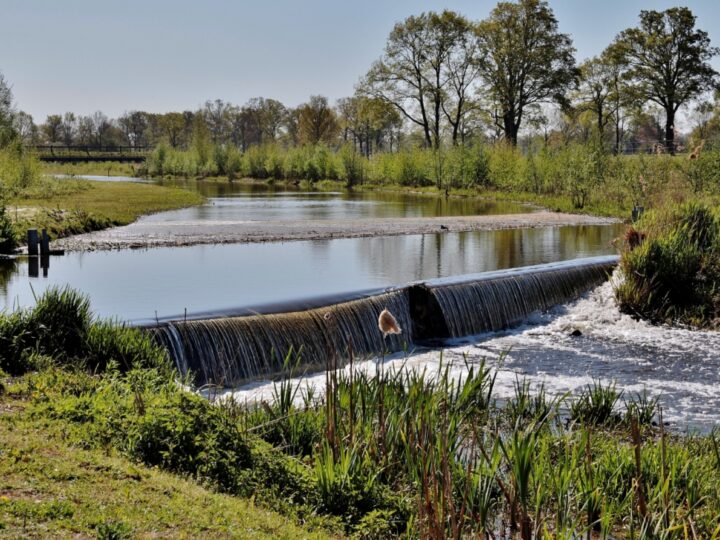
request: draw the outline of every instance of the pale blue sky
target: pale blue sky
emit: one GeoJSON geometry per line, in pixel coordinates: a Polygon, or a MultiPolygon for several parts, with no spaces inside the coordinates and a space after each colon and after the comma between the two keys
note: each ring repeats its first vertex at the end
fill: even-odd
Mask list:
{"type": "MultiPolygon", "coordinates": [[[[393,23],[423,11],[451,8],[473,19],[485,18],[496,2],[487,0],[304,0],[229,1],[149,0],[102,1],[96,0],[0,0],[0,70],[12,85],[18,107],[32,114],[38,123],[48,114],[68,111],[87,114],[99,109],[112,116],[135,109],[157,112],[198,108],[205,100],[219,98],[240,104],[255,96],[273,97],[292,107],[306,100],[310,94],[324,94],[333,100],[351,94],[358,79],[380,54],[393,23]]],[[[679,2],[623,0],[550,0],[563,32],[573,35],[579,61],[600,52],[620,30],[636,24],[640,9],[665,9],[679,2]]],[[[679,4],[689,6],[698,17],[699,26],[709,32],[714,44],[720,46],[720,3],[716,0],[687,0],[679,4]]]]}

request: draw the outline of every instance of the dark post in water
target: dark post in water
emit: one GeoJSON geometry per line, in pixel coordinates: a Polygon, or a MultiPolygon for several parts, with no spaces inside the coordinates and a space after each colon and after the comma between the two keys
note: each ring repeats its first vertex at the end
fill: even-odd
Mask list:
{"type": "Polygon", "coordinates": [[[42,229],[41,233],[40,246],[40,251],[41,255],[45,256],[49,256],[50,249],[49,245],[50,239],[46,229],[42,229]]]}
{"type": "Polygon", "coordinates": [[[38,233],[37,229],[27,229],[27,241],[28,255],[33,256],[38,256],[38,233]]]}

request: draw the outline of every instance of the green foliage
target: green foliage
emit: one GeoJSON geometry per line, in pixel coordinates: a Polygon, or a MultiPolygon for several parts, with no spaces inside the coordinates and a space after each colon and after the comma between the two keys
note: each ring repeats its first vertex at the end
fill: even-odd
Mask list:
{"type": "Polygon", "coordinates": [[[364,183],[365,177],[365,164],[361,155],[350,145],[344,145],[339,153],[343,168],[342,176],[348,188],[364,183]]]}
{"type": "Polygon", "coordinates": [[[169,362],[166,352],[152,341],[148,335],[139,329],[129,328],[117,323],[93,320],[88,299],[70,288],[49,288],[37,301],[35,307],[29,310],[0,314],[0,368],[12,374],[19,374],[32,369],[37,369],[49,363],[86,368],[92,371],[104,371],[111,367],[125,371],[135,367],[151,367],[169,369],[169,362]]]}
{"type": "Polygon", "coordinates": [[[568,424],[557,407],[518,382],[516,402],[499,408],[492,397],[494,374],[488,367],[468,365],[461,380],[442,361],[437,371],[423,372],[388,369],[369,376],[361,370],[329,372],[325,397],[317,396],[289,377],[277,385],[273,401],[259,404],[213,403],[187,391],[157,369],[132,370],[123,375],[112,372],[102,377],[51,368],[24,378],[22,393],[33,396],[29,412],[38,421],[60,423],[66,441],[88,448],[113,448],[142,464],[173,471],[224,492],[253,498],[299,519],[342,524],[347,535],[362,538],[403,536],[442,537],[490,534],[500,519],[519,527],[522,537],[537,536],[539,530],[558,530],[573,538],[592,528],[622,534],[651,525],[674,539],[677,524],[692,522],[700,537],[712,536],[720,508],[718,443],[714,437],[667,436],[662,441],[650,423],[655,400],[640,396],[627,405],[627,414],[639,415],[643,433],[640,450],[642,477],[639,481],[634,449],[617,407],[619,395],[614,386],[597,383],[587,388],[570,408],[573,421],[568,424]],[[272,425],[294,417],[307,425],[317,425],[314,442],[303,450],[286,444],[290,436],[269,443],[257,440],[277,437],[272,425]],[[638,480],[646,493],[648,516],[638,516],[633,497],[638,480]]]}
{"type": "Polygon", "coordinates": [[[37,348],[48,354],[62,358],[76,358],[83,348],[85,337],[88,332],[91,320],[90,304],[88,298],[76,291],[68,288],[50,288],[38,299],[30,314],[28,326],[36,331],[35,340],[37,348]]]}
{"type": "Polygon", "coordinates": [[[708,149],[700,152],[696,159],[688,160],[684,168],[684,173],[694,192],[699,194],[705,192],[718,193],[720,190],[720,149],[708,149]]]}
{"type": "Polygon", "coordinates": [[[688,7],[673,7],[663,11],[641,10],[639,26],[621,31],[611,47],[611,54],[629,67],[626,77],[633,82],[633,91],[645,100],[649,100],[662,105],[666,115],[665,128],[666,144],[674,151],[674,132],[675,114],[680,107],[707,90],[715,88],[718,75],[710,61],[719,52],[718,48],[712,46],[709,34],[695,27],[696,17],[688,7]],[[675,74],[668,78],[667,73],[675,74]]]}
{"type": "Polygon", "coordinates": [[[579,396],[572,401],[570,415],[572,420],[580,423],[584,425],[597,426],[604,426],[617,424],[621,418],[615,409],[618,402],[622,396],[622,392],[617,391],[614,382],[604,386],[599,380],[582,390],[579,396]]]}
{"type": "Polygon", "coordinates": [[[12,222],[3,203],[2,199],[0,199],[0,254],[7,253],[11,253],[17,246],[17,236],[12,222]]]}
{"type": "Polygon", "coordinates": [[[132,527],[125,523],[118,521],[107,521],[98,525],[96,531],[96,536],[97,540],[125,540],[131,538],[133,532],[132,527]]]}
{"type": "Polygon", "coordinates": [[[29,153],[25,151],[19,141],[16,141],[5,148],[0,148],[0,196],[9,199],[22,194],[40,181],[41,177],[39,162],[29,153]]]}
{"type": "Polygon", "coordinates": [[[641,222],[639,228],[647,231],[647,237],[641,245],[633,249],[629,247],[622,253],[621,263],[624,279],[616,288],[616,295],[621,309],[630,314],[656,322],[678,322],[701,326],[716,326],[720,311],[720,221],[715,210],[700,204],[685,204],[666,211],[649,213],[641,222]]]}
{"type": "Polygon", "coordinates": [[[482,78],[487,85],[487,92],[494,96],[498,109],[497,114],[502,118],[505,138],[513,145],[517,144],[518,133],[523,115],[529,105],[552,99],[560,100],[575,83],[578,77],[570,35],[559,33],[558,22],[548,3],[535,0],[521,0],[517,2],[501,2],[494,7],[489,17],[479,23],[476,30],[478,37],[478,63],[482,78]]]}

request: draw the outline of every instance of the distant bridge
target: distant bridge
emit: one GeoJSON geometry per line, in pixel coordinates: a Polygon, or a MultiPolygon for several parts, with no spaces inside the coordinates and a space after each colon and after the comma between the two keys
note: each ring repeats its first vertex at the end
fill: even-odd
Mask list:
{"type": "Polygon", "coordinates": [[[100,146],[78,145],[36,145],[27,147],[34,152],[41,161],[54,162],[99,162],[112,161],[138,163],[144,162],[152,148],[148,146],[100,146]]]}

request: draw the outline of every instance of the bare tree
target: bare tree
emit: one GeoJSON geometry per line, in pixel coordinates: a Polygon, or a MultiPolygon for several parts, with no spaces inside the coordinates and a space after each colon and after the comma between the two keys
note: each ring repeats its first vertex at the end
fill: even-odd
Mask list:
{"type": "Polygon", "coordinates": [[[102,147],[106,140],[106,136],[112,126],[107,116],[102,111],[97,111],[90,117],[92,128],[92,135],[94,139],[95,146],[102,147]]]}
{"type": "Polygon", "coordinates": [[[72,145],[75,140],[78,122],[75,114],[71,112],[67,112],[63,115],[61,127],[60,127],[63,144],[68,146],[72,145]]]}
{"type": "Polygon", "coordinates": [[[50,144],[61,142],[62,134],[61,130],[62,118],[60,115],[54,114],[56,115],[48,115],[45,122],[41,127],[41,128],[45,141],[50,144]]]}

